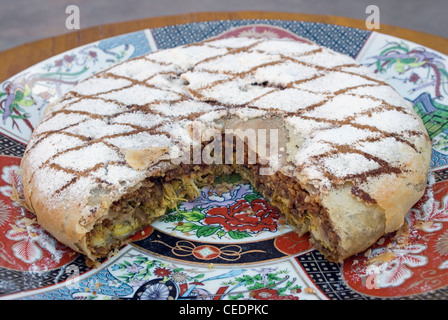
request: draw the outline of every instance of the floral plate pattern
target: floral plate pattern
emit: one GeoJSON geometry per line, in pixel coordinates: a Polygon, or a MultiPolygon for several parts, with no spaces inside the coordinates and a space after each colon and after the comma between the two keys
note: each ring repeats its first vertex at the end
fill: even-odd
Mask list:
{"type": "Polygon", "coordinates": [[[448,299],[448,81],[447,56],[417,44],[380,33],[333,25],[297,21],[275,20],[232,20],[195,23],[144,30],[98,41],[66,52],[39,63],[0,84],[0,299],[53,299],[196,300],[261,300],[440,299],[448,299]],[[216,182],[214,186],[202,189],[199,197],[193,201],[185,202],[138,234],[112,258],[97,268],[87,267],[83,257],[58,242],[39,226],[34,216],[10,198],[13,192],[20,192],[19,165],[27,142],[46,106],[55,101],[76,83],[92,74],[119,62],[157,50],[214,37],[229,37],[243,35],[293,38],[298,41],[310,40],[351,56],[377,73],[407,99],[413,102],[415,109],[422,118],[433,142],[431,165],[426,194],[407,214],[405,227],[382,238],[367,251],[352,257],[341,264],[330,263],[312,247],[307,236],[300,237],[283,221],[280,213],[249,185],[239,181],[237,176],[230,176],[216,182]],[[12,188],[13,184],[19,186],[18,191],[12,188]]]}

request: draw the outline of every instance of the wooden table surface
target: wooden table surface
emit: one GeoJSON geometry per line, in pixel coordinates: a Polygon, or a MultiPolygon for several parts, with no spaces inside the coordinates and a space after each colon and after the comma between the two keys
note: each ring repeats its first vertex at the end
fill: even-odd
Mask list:
{"type": "MultiPolygon", "coordinates": [[[[43,60],[70,49],[102,39],[140,30],[178,24],[206,21],[221,20],[262,19],[296,20],[300,21],[317,22],[366,29],[365,21],[349,18],[325,15],[316,15],[293,13],[256,11],[240,11],[236,12],[203,12],[142,19],[93,27],[28,43],[0,52],[0,61],[2,66],[0,70],[0,82],[5,80],[25,69],[43,60]]],[[[443,53],[448,54],[448,39],[443,37],[398,27],[381,24],[379,32],[415,42],[443,53]]]]}

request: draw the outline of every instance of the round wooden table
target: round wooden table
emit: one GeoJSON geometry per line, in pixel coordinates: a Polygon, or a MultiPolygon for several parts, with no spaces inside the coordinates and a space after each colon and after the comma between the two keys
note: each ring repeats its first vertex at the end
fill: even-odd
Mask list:
{"type": "MultiPolygon", "coordinates": [[[[365,21],[349,18],[325,15],[315,15],[295,13],[252,11],[241,11],[237,12],[204,12],[142,19],[93,27],[28,43],[0,52],[0,60],[2,64],[0,71],[0,82],[7,79],[30,66],[50,57],[73,48],[102,39],[144,29],[161,27],[171,25],[195,22],[219,20],[264,19],[293,20],[324,23],[366,29],[365,21]]],[[[448,55],[448,39],[443,37],[398,27],[381,24],[380,29],[376,31],[418,43],[448,55]]]]}

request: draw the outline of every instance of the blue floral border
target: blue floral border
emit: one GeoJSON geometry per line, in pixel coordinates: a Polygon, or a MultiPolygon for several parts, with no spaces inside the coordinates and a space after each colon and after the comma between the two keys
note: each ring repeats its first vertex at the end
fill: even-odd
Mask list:
{"type": "Polygon", "coordinates": [[[349,27],[319,23],[299,21],[279,20],[249,19],[251,20],[231,20],[221,21],[201,22],[170,26],[152,29],[152,33],[157,44],[160,49],[170,48],[188,43],[197,42],[220,34],[233,28],[243,26],[255,24],[262,24],[280,27],[297,35],[311,40],[319,44],[330,48],[336,51],[355,57],[371,33],[371,31],[362,30],[349,27]]]}

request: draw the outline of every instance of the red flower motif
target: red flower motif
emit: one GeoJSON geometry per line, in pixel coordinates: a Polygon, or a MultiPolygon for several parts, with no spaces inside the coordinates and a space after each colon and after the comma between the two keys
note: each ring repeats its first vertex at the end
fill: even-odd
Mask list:
{"type": "Polygon", "coordinates": [[[65,62],[70,63],[74,61],[75,57],[74,55],[65,55],[63,58],[65,62]]]}
{"type": "Polygon", "coordinates": [[[90,57],[95,58],[97,57],[97,53],[94,51],[89,51],[88,54],[90,57]]]}
{"type": "Polygon", "coordinates": [[[418,74],[414,73],[410,76],[409,80],[410,82],[415,83],[420,79],[420,76],[418,74]]]}
{"type": "Polygon", "coordinates": [[[296,296],[290,295],[281,296],[279,295],[277,290],[264,288],[265,289],[260,289],[255,291],[251,293],[251,295],[254,299],[261,300],[296,300],[300,299],[296,296]]]}
{"type": "Polygon", "coordinates": [[[154,274],[160,277],[166,277],[170,276],[171,272],[171,270],[164,268],[157,268],[154,272],[154,274]]]}
{"type": "Polygon", "coordinates": [[[39,96],[43,99],[47,101],[51,98],[51,94],[47,91],[42,91],[44,92],[39,93],[39,96]]]}
{"type": "Polygon", "coordinates": [[[9,96],[12,92],[12,82],[7,82],[7,84],[4,88],[5,91],[9,96]]]}
{"type": "Polygon", "coordinates": [[[263,199],[255,199],[250,203],[243,199],[241,199],[235,204],[228,207],[216,207],[207,211],[207,215],[204,219],[204,224],[219,224],[227,231],[248,231],[257,233],[264,230],[275,231],[277,227],[277,220],[279,216],[277,209],[272,206],[263,199]]]}

